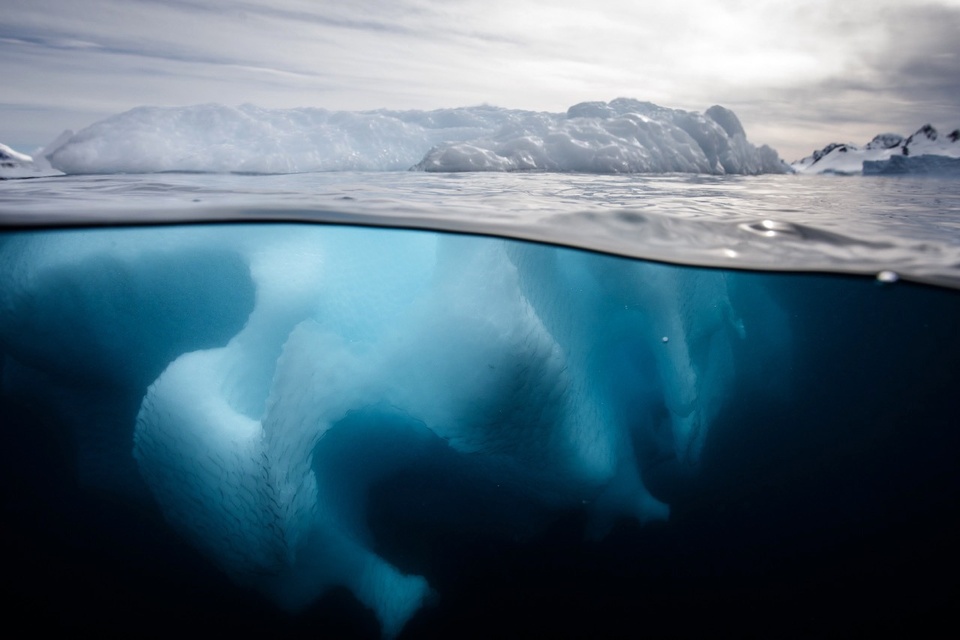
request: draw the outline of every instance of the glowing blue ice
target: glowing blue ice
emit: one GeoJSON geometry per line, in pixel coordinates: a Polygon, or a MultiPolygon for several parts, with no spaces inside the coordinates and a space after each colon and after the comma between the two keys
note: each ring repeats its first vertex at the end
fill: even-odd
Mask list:
{"type": "Polygon", "coordinates": [[[668,266],[512,241],[417,232],[333,227],[264,225],[10,235],[0,247],[0,267],[14,285],[2,288],[0,340],[13,346],[5,384],[34,370],[62,389],[62,413],[74,412],[77,433],[109,433],[132,448],[137,472],[173,527],[238,581],[261,590],[287,609],[301,609],[334,585],[346,586],[378,616],[385,636],[396,635],[432,592],[425,577],[405,574],[375,552],[366,525],[366,488],[435,446],[477,464],[475,478],[486,476],[541,510],[590,509],[590,535],[599,536],[620,516],[646,521],[666,518],[670,509],[644,485],[640,446],[692,469],[737,379],[737,346],[747,339],[725,272],[668,266]],[[351,430],[363,435],[362,453],[333,460],[330,435],[351,430]]]}

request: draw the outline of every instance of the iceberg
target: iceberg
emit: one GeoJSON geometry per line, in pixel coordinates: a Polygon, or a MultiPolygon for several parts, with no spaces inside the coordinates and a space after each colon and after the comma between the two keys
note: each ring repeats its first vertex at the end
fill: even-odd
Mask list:
{"type": "Polygon", "coordinates": [[[286,610],[300,610],[334,587],[345,587],[378,617],[383,636],[394,637],[434,593],[427,577],[381,556],[368,525],[369,492],[401,470],[433,466],[454,493],[493,487],[519,507],[475,516],[466,502],[461,527],[478,521],[513,536],[540,529],[561,513],[582,509],[589,517],[588,535],[600,539],[621,518],[642,523],[667,519],[670,507],[650,491],[644,475],[668,465],[681,475],[696,470],[712,426],[735,393],[749,393],[759,359],[741,367],[752,334],[739,312],[760,313],[769,323],[758,339],[767,357],[788,360],[789,340],[781,331],[777,306],[759,289],[738,291],[728,272],[663,265],[511,240],[409,231],[309,225],[201,226],[4,233],[0,238],[2,394],[3,399],[32,397],[72,430],[83,476],[103,489],[155,501],[170,526],[238,583],[260,591],[286,610]]]}
{"type": "Polygon", "coordinates": [[[735,113],[717,105],[702,113],[660,107],[648,102],[619,98],[610,102],[589,102],[571,106],[566,113],[538,112],[483,106],[427,111],[388,111],[343,112],[314,108],[275,110],[246,105],[235,108],[214,104],[172,108],[140,107],[106,119],[76,133],[49,154],[52,167],[67,174],[190,172],[277,174],[324,171],[398,171],[412,168],[425,171],[571,171],[597,173],[675,172],[725,174],[783,173],[785,168],[772,148],[750,145],[735,113]]]}
{"type": "Polygon", "coordinates": [[[954,158],[947,156],[929,154],[909,156],[903,155],[895,155],[886,160],[870,161],[863,161],[863,175],[924,175],[945,177],[950,176],[960,176],[960,157],[954,158]]]}
{"type": "Polygon", "coordinates": [[[44,629],[123,633],[132,617],[167,635],[188,627],[221,634],[355,637],[496,635],[505,628],[564,636],[615,636],[644,612],[646,628],[657,636],[702,637],[720,630],[750,637],[783,628],[865,631],[950,619],[955,603],[943,585],[956,575],[960,436],[956,393],[958,290],[910,282],[908,277],[720,269],[661,263],[489,236],[309,223],[251,222],[237,213],[230,223],[164,218],[165,225],[77,227],[39,216],[40,229],[8,217],[0,237],[0,421],[3,431],[4,541],[15,553],[7,568],[11,582],[42,585],[10,593],[11,614],[44,629]]]}
{"type": "Polygon", "coordinates": [[[663,108],[651,103],[621,98],[608,103],[584,103],[572,106],[563,117],[532,117],[503,127],[492,136],[477,140],[444,143],[430,150],[415,168],[427,171],[575,171],[589,173],[659,173],[670,172],[726,174],[784,173],[776,152],[766,146],[757,148],[747,142],[742,126],[733,112],[716,105],[702,114],[663,108]]]}
{"type": "Polygon", "coordinates": [[[960,128],[942,136],[931,124],[926,124],[908,137],[893,133],[879,134],[863,147],[847,143],[833,143],[790,165],[795,173],[810,173],[850,175],[855,174],[873,175],[914,173],[918,174],[949,173],[953,164],[950,159],[960,158],[960,128]],[[917,162],[912,159],[919,157],[928,158],[917,162]]]}

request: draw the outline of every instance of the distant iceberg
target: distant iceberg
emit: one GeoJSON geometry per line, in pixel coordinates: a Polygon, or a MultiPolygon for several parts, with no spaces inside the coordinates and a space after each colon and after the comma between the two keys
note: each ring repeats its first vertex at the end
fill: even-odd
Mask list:
{"type": "Polygon", "coordinates": [[[413,169],[438,172],[481,171],[562,171],[598,173],[658,173],[671,172],[725,174],[784,173],[786,168],[772,148],[750,144],[735,113],[717,105],[702,113],[660,107],[648,102],[619,98],[610,102],[589,102],[571,106],[566,113],[537,112],[484,106],[426,111],[390,111],[342,112],[313,108],[274,110],[247,105],[236,108],[213,104],[174,108],[140,107],[109,118],[78,132],[50,155],[51,166],[67,174],[186,172],[278,174],[324,171],[392,171],[413,169]]]}
{"type": "Polygon", "coordinates": [[[960,158],[949,157],[940,155],[927,155],[915,156],[893,155],[888,160],[872,161],[864,161],[863,166],[863,175],[916,175],[949,176],[960,177],[960,158]]]}
{"type": "Polygon", "coordinates": [[[879,134],[862,147],[853,144],[833,143],[790,165],[796,173],[864,174],[868,175],[913,173],[920,174],[956,172],[950,159],[960,158],[960,128],[942,136],[931,124],[926,124],[909,137],[904,137],[894,133],[879,134]]]}

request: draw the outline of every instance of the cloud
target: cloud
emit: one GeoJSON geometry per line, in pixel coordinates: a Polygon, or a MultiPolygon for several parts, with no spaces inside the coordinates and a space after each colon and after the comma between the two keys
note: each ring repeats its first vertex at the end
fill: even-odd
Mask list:
{"type": "Polygon", "coordinates": [[[892,46],[882,52],[874,61],[875,67],[883,76],[891,93],[904,100],[947,105],[952,107],[956,115],[960,116],[960,34],[960,7],[932,6],[922,6],[896,11],[889,22],[889,30],[892,46]]]}
{"type": "MultiPolygon", "coordinates": [[[[960,0],[868,0],[785,2],[766,0],[688,0],[678,3],[613,0],[598,4],[571,0],[365,0],[337,3],[285,0],[263,2],[252,0],[34,0],[6,5],[0,31],[0,82],[9,105],[47,104],[84,114],[117,112],[140,104],[181,105],[216,101],[231,104],[249,102],[268,107],[319,106],[336,109],[430,108],[489,103],[510,107],[560,111],[578,101],[630,96],[680,108],[701,109],[718,102],[737,110],[755,141],[806,148],[821,141],[808,138],[866,120],[873,126],[936,119],[958,111],[957,31],[960,0]]],[[[22,115],[0,123],[0,140],[9,140],[30,125],[22,115]]]]}

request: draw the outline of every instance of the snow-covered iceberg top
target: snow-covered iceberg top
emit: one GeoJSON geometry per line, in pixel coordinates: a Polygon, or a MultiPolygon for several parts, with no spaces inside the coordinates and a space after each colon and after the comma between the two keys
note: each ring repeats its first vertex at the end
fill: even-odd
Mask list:
{"type": "Polygon", "coordinates": [[[799,173],[823,173],[850,174],[869,173],[873,174],[890,173],[926,173],[939,167],[952,166],[953,163],[927,159],[919,161],[915,159],[933,155],[942,159],[960,158],[960,128],[945,135],[939,133],[931,124],[926,124],[907,138],[894,133],[879,134],[863,147],[846,143],[833,143],[790,165],[793,170],[799,173]]]}
{"type": "Polygon", "coordinates": [[[758,148],[747,142],[743,127],[733,112],[720,106],[711,107],[704,114],[660,107],[651,103],[621,98],[608,103],[592,102],[575,105],[564,114],[535,114],[505,122],[495,134],[477,140],[449,142],[434,147],[415,167],[427,171],[503,171],[526,170],[573,171],[592,173],[655,173],[668,172],[733,174],[782,173],[784,168],[775,151],[765,146],[758,148]]]}
{"type": "Polygon", "coordinates": [[[393,111],[341,112],[312,108],[274,110],[247,105],[236,108],[214,104],[174,108],[140,107],[98,122],[76,134],[49,155],[51,166],[68,174],[143,173],[177,171],[221,173],[240,172],[273,174],[324,171],[381,171],[416,169],[427,171],[570,171],[600,173],[665,172],[754,174],[786,171],[774,150],[750,144],[735,113],[717,105],[702,113],[665,108],[646,102],[621,98],[612,101],[581,103],[562,113],[536,112],[485,106],[427,111],[393,111]]]}

